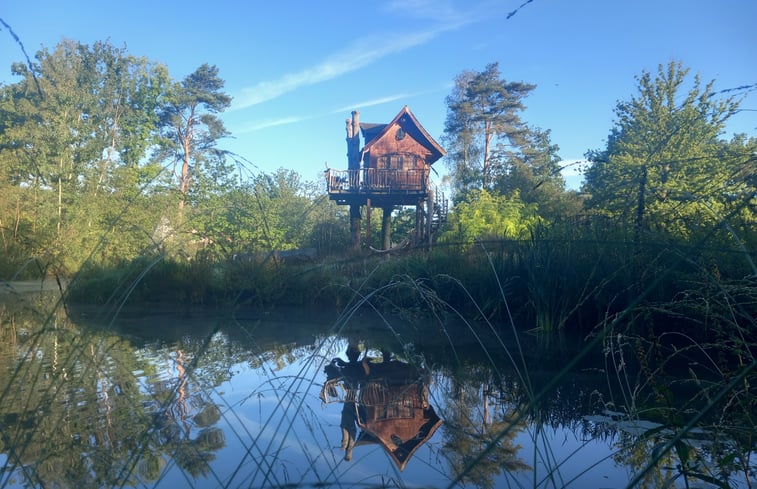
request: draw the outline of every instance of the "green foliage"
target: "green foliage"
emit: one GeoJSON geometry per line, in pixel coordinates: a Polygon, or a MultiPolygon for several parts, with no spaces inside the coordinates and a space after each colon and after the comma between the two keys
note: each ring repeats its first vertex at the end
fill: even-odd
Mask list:
{"type": "MultiPolygon", "coordinates": [[[[98,242],[106,235],[113,241],[130,238],[111,232],[124,225],[111,220],[120,218],[121,209],[132,206],[149,180],[138,164],[144,157],[157,123],[155,109],[167,77],[165,68],[129,54],[102,41],[89,46],[65,39],[52,51],[42,49],[31,66],[17,64],[12,68],[22,81],[3,87],[0,102],[0,157],[4,169],[1,182],[0,217],[5,245],[27,248],[29,255],[52,254],[62,256],[72,271],[89,257],[98,242]]],[[[123,257],[134,256],[143,243],[139,244],[123,257]]]]}
{"type": "Polygon", "coordinates": [[[591,166],[587,172],[585,189],[590,195],[589,208],[635,225],[639,231],[658,232],[676,239],[697,240],[706,236],[737,212],[745,209],[753,198],[753,186],[748,183],[754,174],[753,155],[754,141],[748,142],[741,138],[729,144],[719,139],[725,123],[738,110],[738,101],[732,98],[718,99],[712,82],[703,86],[697,75],[686,92],[688,69],[672,61],[666,66],[660,66],[655,78],[645,71],[638,79],[639,94],[628,101],[618,103],[616,110],[617,121],[609,136],[607,149],[590,153],[591,166]]]}
{"type": "Polygon", "coordinates": [[[314,184],[302,181],[297,173],[281,169],[273,174],[243,175],[230,159],[237,157],[217,148],[217,141],[228,134],[216,115],[230,105],[230,97],[222,92],[223,84],[216,67],[203,65],[180,82],[171,82],[165,68],[101,42],[88,46],[66,39],[52,51],[41,49],[32,65],[17,64],[13,67],[21,82],[0,88],[0,241],[4,276],[11,277],[32,256],[72,275],[83,266],[119,268],[157,250],[173,257],[193,257],[198,253],[218,259],[264,251],[314,247],[327,252],[341,251],[347,235],[346,216],[314,184]]]}
{"type": "Polygon", "coordinates": [[[323,198],[314,202],[314,207],[310,215],[313,220],[313,225],[309,235],[306,239],[306,245],[316,249],[321,256],[334,255],[339,255],[349,248],[351,241],[349,230],[349,209],[345,206],[339,206],[329,199],[323,198]]]}
{"type": "Polygon", "coordinates": [[[564,179],[561,172],[560,159],[557,153],[560,149],[550,141],[550,131],[543,131],[537,128],[529,128],[522,138],[523,144],[516,146],[498,145],[493,155],[496,164],[493,170],[493,188],[499,193],[509,196],[519,195],[525,204],[538,204],[540,216],[548,219],[563,216],[572,216],[578,214],[581,208],[581,203],[574,193],[566,192],[564,179]]]}
{"type": "MultiPolygon", "coordinates": [[[[201,178],[196,187],[195,206],[191,213],[193,219],[191,224],[198,236],[204,239],[206,250],[218,257],[230,257],[235,254],[245,254],[315,247],[321,249],[332,245],[329,240],[334,239],[335,227],[343,225],[338,219],[339,213],[324,195],[317,196],[313,194],[313,185],[303,181],[295,171],[280,169],[272,174],[258,174],[245,181],[230,177],[229,173],[211,172],[209,167],[208,172],[209,178],[201,178]]],[[[216,171],[222,167],[215,164],[216,171]]]]}
{"type": "Polygon", "coordinates": [[[528,205],[522,202],[517,193],[511,198],[500,195],[492,194],[484,190],[475,190],[468,193],[465,200],[456,205],[454,210],[449,219],[447,229],[439,239],[439,243],[459,243],[465,248],[470,247],[476,240],[499,239],[511,239],[515,240],[528,238],[530,229],[539,221],[535,204],[528,205]]]}
{"type": "Polygon", "coordinates": [[[464,71],[456,77],[453,92],[446,98],[447,114],[443,139],[448,151],[446,160],[451,170],[450,178],[456,203],[464,201],[471,190],[482,190],[503,195],[526,204],[537,206],[542,217],[550,220],[575,215],[581,210],[582,202],[575,192],[566,192],[560,165],[559,147],[550,141],[550,131],[529,126],[519,118],[525,107],[522,101],[536,86],[519,82],[508,82],[500,76],[498,64],[492,63],[482,72],[464,71]]]}

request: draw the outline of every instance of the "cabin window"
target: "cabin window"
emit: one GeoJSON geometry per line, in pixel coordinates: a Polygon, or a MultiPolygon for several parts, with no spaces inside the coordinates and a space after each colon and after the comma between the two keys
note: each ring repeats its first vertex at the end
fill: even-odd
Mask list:
{"type": "Polygon", "coordinates": [[[406,171],[415,170],[423,170],[425,163],[424,157],[410,153],[391,153],[379,156],[374,159],[372,165],[376,168],[398,170],[406,171]]]}

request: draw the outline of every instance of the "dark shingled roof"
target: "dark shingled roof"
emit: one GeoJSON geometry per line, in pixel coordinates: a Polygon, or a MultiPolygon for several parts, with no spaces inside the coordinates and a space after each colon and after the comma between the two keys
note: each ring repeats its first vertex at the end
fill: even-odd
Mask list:
{"type": "Polygon", "coordinates": [[[373,123],[360,123],[360,128],[363,134],[366,144],[376,138],[386,128],[387,124],[373,123]]]}

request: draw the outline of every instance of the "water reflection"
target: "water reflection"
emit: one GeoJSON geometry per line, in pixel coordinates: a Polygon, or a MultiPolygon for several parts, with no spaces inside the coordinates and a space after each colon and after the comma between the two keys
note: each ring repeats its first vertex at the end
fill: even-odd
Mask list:
{"type": "MultiPolygon", "coordinates": [[[[523,341],[524,354],[530,363],[526,377],[509,362],[502,343],[485,340],[481,330],[472,340],[456,329],[454,346],[431,333],[438,325],[392,323],[392,329],[361,319],[335,329],[333,318],[320,320],[310,311],[228,318],[211,313],[182,317],[165,312],[123,311],[115,320],[58,308],[48,313],[38,303],[32,308],[0,311],[0,487],[303,487],[340,485],[454,487],[624,487],[659,448],[676,434],[656,425],[633,425],[617,413],[609,417],[603,409],[611,399],[607,375],[584,369],[566,375],[558,387],[536,402],[533,387],[547,384],[557,371],[523,341]]],[[[674,479],[685,446],[693,446],[701,463],[733,471],[733,487],[744,487],[755,443],[749,433],[718,440],[719,444],[704,443],[710,433],[700,432],[700,441],[683,440],[640,483],[640,487],[654,487],[674,479]]]]}
{"type": "Polygon", "coordinates": [[[343,403],[340,426],[342,435],[341,449],[345,450],[345,460],[351,461],[354,446],[377,444],[383,448],[401,472],[417,449],[431,437],[442,422],[429,402],[428,373],[405,362],[392,359],[392,353],[384,349],[380,361],[371,360],[366,353],[361,360],[359,346],[353,341],[348,346],[346,353],[347,362],[337,356],[324,370],[327,378],[319,397],[326,403],[343,403]],[[363,431],[357,437],[357,426],[363,431]]]}
{"type": "Polygon", "coordinates": [[[171,355],[165,350],[136,349],[127,339],[114,334],[81,330],[59,309],[47,323],[35,324],[25,315],[4,316],[0,341],[0,451],[5,454],[0,474],[0,486],[65,487],[104,487],[156,481],[169,460],[194,476],[208,473],[216,452],[224,446],[224,433],[217,425],[221,411],[207,393],[207,386],[188,373],[196,364],[195,359],[181,349],[171,355]]]}

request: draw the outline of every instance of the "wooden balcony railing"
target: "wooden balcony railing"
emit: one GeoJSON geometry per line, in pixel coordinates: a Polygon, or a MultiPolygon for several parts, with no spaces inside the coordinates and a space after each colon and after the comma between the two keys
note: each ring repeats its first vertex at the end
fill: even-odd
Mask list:
{"type": "Polygon", "coordinates": [[[328,169],[326,175],[329,194],[388,193],[413,193],[426,194],[428,181],[428,170],[413,170],[381,169],[369,168],[357,170],[338,170],[328,169]]]}

